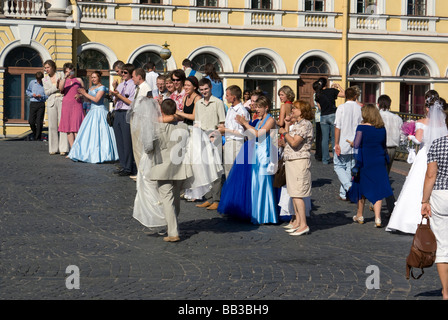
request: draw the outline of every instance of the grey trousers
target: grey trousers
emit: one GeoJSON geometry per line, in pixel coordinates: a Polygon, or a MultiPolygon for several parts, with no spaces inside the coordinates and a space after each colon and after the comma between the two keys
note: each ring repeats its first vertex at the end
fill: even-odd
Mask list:
{"type": "Polygon", "coordinates": [[[60,97],[56,97],[53,105],[47,105],[48,127],[48,136],[49,152],[51,153],[64,152],[69,153],[69,145],[67,135],[67,133],[63,132],[58,132],[58,127],[61,116],[62,102],[62,96],[60,97]]]}
{"type": "Polygon", "coordinates": [[[181,187],[184,181],[168,180],[159,180],[158,183],[158,189],[163,208],[163,210],[167,224],[167,232],[169,237],[174,237],[179,236],[178,219],[179,214],[180,210],[180,193],[181,187]]]}

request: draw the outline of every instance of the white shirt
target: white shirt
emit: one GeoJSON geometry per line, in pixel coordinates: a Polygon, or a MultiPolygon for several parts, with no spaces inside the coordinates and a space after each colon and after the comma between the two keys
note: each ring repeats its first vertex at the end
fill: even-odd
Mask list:
{"type": "MultiPolygon", "coordinates": [[[[235,119],[236,115],[240,115],[244,117],[247,121],[250,121],[250,116],[248,112],[241,102],[238,105],[231,107],[228,109],[225,121],[225,128],[228,129],[232,130],[237,131],[241,134],[243,134],[245,130],[243,126],[237,123],[235,119]]],[[[238,136],[232,133],[226,132],[225,137],[226,139],[237,140],[243,140],[244,138],[245,137],[239,136],[238,136]]]]}
{"type": "Polygon", "coordinates": [[[380,110],[380,114],[383,120],[385,126],[387,137],[387,147],[398,147],[400,142],[401,129],[403,121],[399,116],[389,111],[385,110],[380,110]]]}
{"type": "Polygon", "coordinates": [[[157,88],[156,81],[157,83],[157,78],[159,75],[159,74],[153,71],[149,71],[151,72],[146,73],[145,80],[149,85],[150,89],[150,91],[152,91],[157,88]]]}
{"type": "Polygon", "coordinates": [[[340,136],[339,143],[341,150],[341,154],[353,154],[353,149],[350,144],[346,140],[353,142],[356,134],[356,130],[358,125],[362,122],[362,117],[361,106],[355,101],[347,101],[347,102],[338,106],[336,111],[335,118],[335,127],[340,129],[340,136]]]}
{"type": "MultiPolygon", "coordinates": [[[[149,84],[145,81],[138,85],[138,93],[137,97],[143,96],[147,96],[147,94],[149,91],[153,91],[150,88],[149,84]]],[[[137,92],[137,85],[135,89],[137,92]]]]}

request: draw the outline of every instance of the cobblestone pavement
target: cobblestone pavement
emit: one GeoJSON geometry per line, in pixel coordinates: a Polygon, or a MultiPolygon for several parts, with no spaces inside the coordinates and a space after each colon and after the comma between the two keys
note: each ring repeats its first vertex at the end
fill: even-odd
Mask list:
{"type": "MultiPolygon", "coordinates": [[[[412,239],[409,235],[392,234],[374,227],[373,213],[366,208],[366,223],[362,225],[352,223],[351,218],[356,212],[356,205],[338,200],[338,182],[332,166],[312,161],[313,193],[312,197],[313,209],[309,222],[311,234],[299,237],[289,236],[280,225],[267,225],[257,226],[232,220],[213,211],[197,208],[194,203],[182,201],[180,223],[182,241],[175,243],[165,243],[156,232],[145,227],[131,216],[135,194],[135,182],[127,177],[119,177],[113,174],[114,164],[93,164],[77,163],[58,155],[49,156],[47,142],[17,141],[0,141],[0,161],[2,168],[0,203],[0,299],[39,299],[86,300],[93,299],[248,300],[441,300],[440,285],[435,266],[427,270],[420,280],[405,280],[405,261],[412,239]],[[74,274],[66,268],[73,265],[79,268],[80,288],[68,290],[65,282],[74,274]],[[367,268],[372,265],[379,268],[379,288],[368,289],[366,283],[373,283],[367,268]]],[[[391,176],[394,193],[398,196],[409,166],[406,162],[395,162],[391,176]]]]}

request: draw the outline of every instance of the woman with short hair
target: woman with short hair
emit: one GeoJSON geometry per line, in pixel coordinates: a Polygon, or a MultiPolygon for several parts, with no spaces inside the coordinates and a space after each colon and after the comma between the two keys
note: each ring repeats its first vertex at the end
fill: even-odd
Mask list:
{"type": "Polygon", "coordinates": [[[375,227],[381,227],[381,211],[382,199],[387,197],[393,194],[390,184],[387,169],[387,164],[389,161],[386,144],[386,132],[383,121],[378,109],[373,104],[368,104],[362,108],[362,114],[363,122],[357,128],[353,145],[355,153],[355,170],[359,171],[359,178],[354,179],[352,186],[348,192],[349,199],[353,202],[358,204],[357,214],[353,218],[353,222],[364,223],[363,211],[366,197],[374,206],[375,222],[375,227]]]}

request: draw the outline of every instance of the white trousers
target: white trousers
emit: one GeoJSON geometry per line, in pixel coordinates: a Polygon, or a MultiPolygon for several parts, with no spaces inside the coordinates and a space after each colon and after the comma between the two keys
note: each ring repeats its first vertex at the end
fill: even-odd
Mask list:
{"type": "Polygon", "coordinates": [[[60,97],[56,97],[53,105],[47,105],[48,125],[48,134],[49,152],[51,153],[64,152],[69,153],[69,145],[67,137],[67,133],[62,132],[58,132],[58,127],[61,116],[62,102],[62,96],[60,97]]]}

